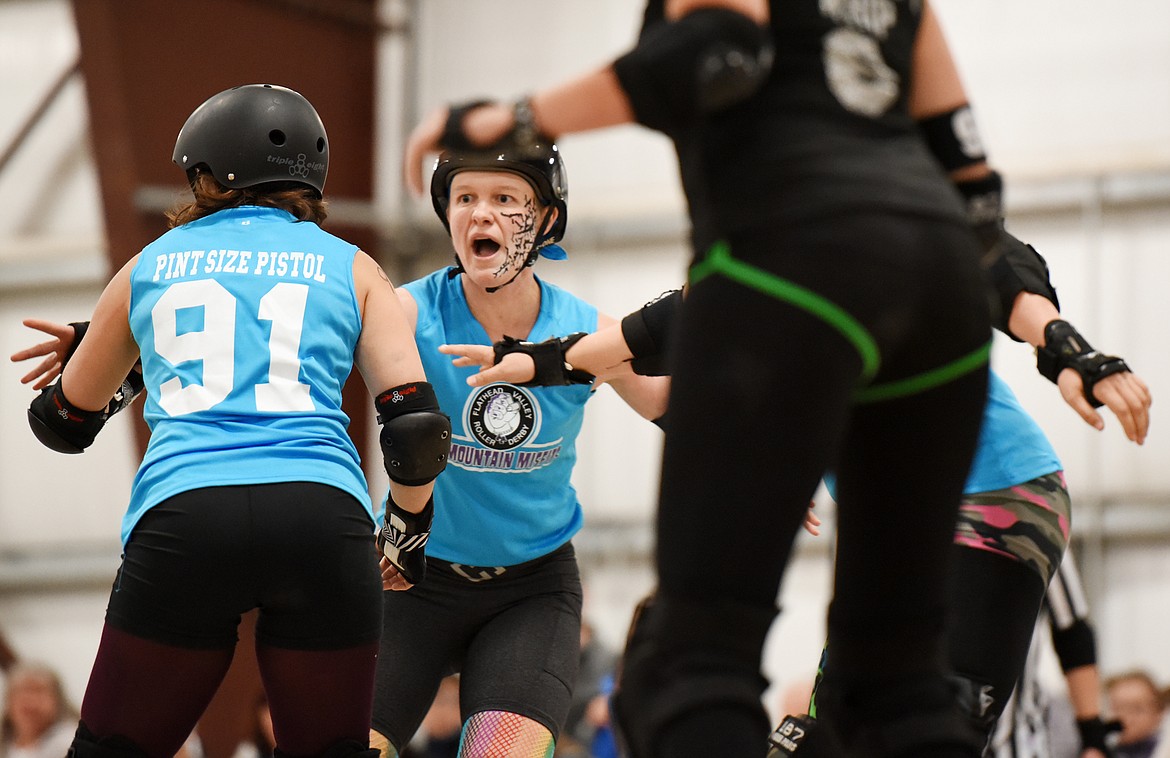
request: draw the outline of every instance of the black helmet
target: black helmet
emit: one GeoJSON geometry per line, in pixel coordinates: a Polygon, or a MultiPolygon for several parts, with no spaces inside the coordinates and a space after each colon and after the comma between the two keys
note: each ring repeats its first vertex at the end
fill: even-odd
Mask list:
{"type": "Polygon", "coordinates": [[[313,106],[302,95],[288,88],[269,84],[254,84],[235,87],[210,97],[190,115],[178,135],[172,160],[193,180],[196,167],[204,167],[221,184],[230,188],[240,189],[270,182],[294,182],[306,185],[321,195],[328,170],[328,141],[322,121],[313,106]]]}
{"type": "Polygon", "coordinates": [[[431,181],[431,194],[433,207],[450,234],[447,212],[450,196],[450,185],[454,174],[464,170],[509,171],[520,175],[533,186],[540,201],[548,208],[557,210],[557,219],[550,231],[539,237],[530,257],[534,261],[539,248],[560,241],[564,236],[567,224],[567,177],[563,160],[556,145],[544,140],[524,145],[513,142],[503,142],[482,151],[445,151],[437,159],[431,181]]]}

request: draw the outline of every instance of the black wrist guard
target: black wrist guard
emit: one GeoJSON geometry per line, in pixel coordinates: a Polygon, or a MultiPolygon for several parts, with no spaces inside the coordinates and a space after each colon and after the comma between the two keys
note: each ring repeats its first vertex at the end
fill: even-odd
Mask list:
{"type": "Polygon", "coordinates": [[[562,386],[572,384],[591,384],[595,377],[586,371],[575,369],[565,360],[565,353],[578,341],[587,335],[583,332],[578,332],[562,338],[553,338],[537,343],[521,340],[505,335],[504,339],[493,344],[494,363],[498,364],[509,353],[522,353],[530,356],[533,360],[535,368],[535,377],[519,386],[562,386]]]}
{"type": "Polygon", "coordinates": [[[417,514],[404,510],[388,497],[383,525],[376,538],[377,546],[384,556],[399,569],[405,579],[412,584],[419,584],[425,577],[426,570],[425,553],[425,546],[428,541],[434,512],[433,497],[429,499],[424,509],[417,514]]]}
{"type": "Polygon", "coordinates": [[[468,138],[463,127],[463,122],[469,112],[484,106],[494,104],[492,100],[475,100],[460,104],[449,106],[449,112],[439,144],[445,149],[460,152],[490,151],[494,146],[507,145],[525,149],[538,144],[552,144],[552,138],[536,130],[535,120],[529,100],[525,98],[513,103],[513,126],[492,145],[475,145],[468,138]]]}
{"type": "Polygon", "coordinates": [[[83,322],[71,322],[69,325],[73,327],[75,331],[74,339],[66,351],[62,359],[62,369],[73,356],[85,335],[90,322],[87,321],[83,322]]]}
{"type": "Polygon", "coordinates": [[[458,151],[481,150],[482,146],[473,145],[468,139],[463,129],[463,120],[469,112],[475,109],[492,103],[492,100],[480,99],[449,106],[448,116],[440,140],[440,146],[445,149],[458,151]]]}
{"type": "Polygon", "coordinates": [[[81,453],[90,446],[105,423],[106,415],[104,411],[89,411],[78,408],[66,399],[58,381],[43,390],[31,403],[27,413],[30,427],[40,442],[54,451],[69,454],[81,453]]]}
{"type": "Polygon", "coordinates": [[[105,411],[106,419],[120,412],[131,405],[133,401],[144,389],[144,383],[140,361],[128,374],[121,386],[115,393],[105,411]]]}
{"type": "Polygon", "coordinates": [[[1131,371],[1122,358],[1099,353],[1066,321],[1057,319],[1048,323],[1044,329],[1045,345],[1037,349],[1037,368],[1040,374],[1056,384],[1059,374],[1066,368],[1073,368],[1082,378],[1084,396],[1094,408],[1104,405],[1093,396],[1093,389],[1097,382],[1113,374],[1131,371]]]}
{"type": "Polygon", "coordinates": [[[1076,723],[1080,736],[1082,751],[1092,748],[1098,750],[1110,757],[1112,753],[1107,743],[1108,736],[1112,733],[1120,731],[1122,727],[1120,721],[1103,722],[1100,717],[1085,719],[1078,719],[1076,723]]]}
{"type": "Polygon", "coordinates": [[[536,127],[535,117],[529,97],[518,99],[513,105],[513,127],[508,136],[519,145],[528,145],[540,142],[549,143],[554,142],[547,135],[543,135],[536,127]]]}
{"type": "MultiPolygon", "coordinates": [[[[143,391],[144,384],[140,359],[127,375],[119,389],[115,393],[104,412],[105,420],[130,406],[137,395],[143,391]]],[[[90,321],[70,322],[75,332],[74,338],[62,359],[62,370],[75,353],[87,332],[90,321]]]]}

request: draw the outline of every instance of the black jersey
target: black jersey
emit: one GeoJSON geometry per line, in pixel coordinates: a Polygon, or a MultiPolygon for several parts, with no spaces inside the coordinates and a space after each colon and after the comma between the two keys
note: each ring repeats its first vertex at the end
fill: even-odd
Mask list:
{"type": "MultiPolygon", "coordinates": [[[[771,27],[776,55],[772,73],[763,88],[751,99],[670,135],[675,142],[699,250],[733,230],[839,211],[844,208],[900,211],[962,219],[962,208],[957,195],[926,146],[907,107],[914,43],[923,10],[921,0],[771,0],[771,27]]],[[[661,0],[651,0],[645,13],[643,31],[663,21],[661,0]]]]}

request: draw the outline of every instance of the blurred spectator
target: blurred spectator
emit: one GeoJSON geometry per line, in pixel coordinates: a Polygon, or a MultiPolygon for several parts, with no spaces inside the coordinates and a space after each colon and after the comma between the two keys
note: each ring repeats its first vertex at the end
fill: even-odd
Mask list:
{"type": "Polygon", "coordinates": [[[1151,758],[1158,744],[1161,731],[1164,707],[1160,690],[1149,674],[1141,670],[1133,670],[1106,679],[1105,688],[1111,712],[1123,725],[1114,748],[1114,758],[1151,758]]]}
{"type": "Polygon", "coordinates": [[[612,723],[610,700],[616,680],[613,673],[604,676],[601,681],[600,692],[588,703],[584,719],[594,731],[589,746],[589,758],[620,758],[616,737],[612,723]]]}
{"type": "Polygon", "coordinates": [[[253,711],[253,721],[251,733],[248,739],[241,742],[234,753],[232,758],[272,758],[276,743],[271,715],[266,694],[262,691],[258,694],[253,711]]]}
{"type": "Polygon", "coordinates": [[[402,758],[458,758],[462,727],[462,719],[459,700],[459,675],[452,675],[443,679],[430,709],[424,718],[415,738],[402,753],[402,758]]]}
{"type": "Polygon", "coordinates": [[[1161,734],[1152,758],[1170,758],[1170,716],[1166,715],[1170,712],[1170,686],[1163,688],[1161,695],[1161,699],[1164,710],[1161,734]]]}
{"type": "Polygon", "coordinates": [[[65,697],[61,681],[55,671],[43,664],[28,663],[16,665],[8,671],[3,716],[0,722],[0,758],[61,758],[68,750],[78,723],[78,713],[65,697]]]}

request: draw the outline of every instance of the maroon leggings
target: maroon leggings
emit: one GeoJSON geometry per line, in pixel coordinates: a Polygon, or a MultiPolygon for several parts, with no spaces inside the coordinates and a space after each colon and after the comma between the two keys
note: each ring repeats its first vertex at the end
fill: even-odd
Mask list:
{"type": "Polygon", "coordinates": [[[128,542],[109,605],[105,627],[81,708],[81,720],[94,737],[128,740],[147,755],[170,758],[186,740],[220,684],[232,660],[241,614],[258,607],[256,653],[280,751],[289,756],[315,756],[342,740],[367,745],[382,608],[381,588],[372,523],[363,506],[350,495],[323,484],[297,483],[209,488],[182,493],[154,507],[140,520],[128,542]]]}

